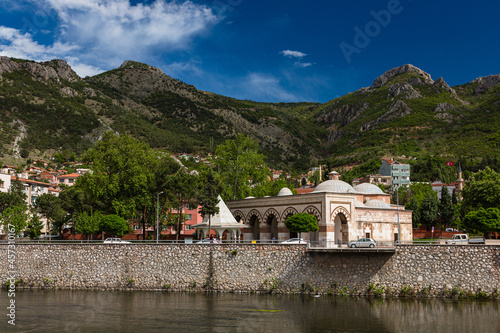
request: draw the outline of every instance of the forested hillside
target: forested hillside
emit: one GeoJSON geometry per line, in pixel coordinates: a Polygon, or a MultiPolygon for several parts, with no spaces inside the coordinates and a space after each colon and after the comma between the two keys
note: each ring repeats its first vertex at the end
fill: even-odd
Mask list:
{"type": "Polygon", "coordinates": [[[64,60],[57,60],[41,63],[4,57],[0,57],[0,139],[2,143],[0,159],[3,163],[21,164],[29,157],[49,158],[54,153],[65,151],[78,155],[90,147],[107,130],[130,134],[154,148],[164,148],[172,152],[203,153],[213,152],[215,146],[238,133],[246,134],[256,139],[270,167],[302,171],[320,162],[339,169],[352,169],[348,177],[353,177],[362,172],[376,172],[378,163],[382,157],[390,157],[413,164],[412,179],[422,180],[444,179],[457,171],[442,169],[443,161],[450,160],[460,162],[465,172],[476,170],[487,164],[498,170],[500,166],[500,75],[495,75],[476,79],[470,83],[452,88],[441,78],[434,81],[429,74],[411,65],[406,65],[392,69],[375,79],[371,86],[324,103],[263,103],[239,100],[203,91],[166,75],[161,70],[142,63],[126,61],[118,68],[93,77],[80,78],[64,60]]]}

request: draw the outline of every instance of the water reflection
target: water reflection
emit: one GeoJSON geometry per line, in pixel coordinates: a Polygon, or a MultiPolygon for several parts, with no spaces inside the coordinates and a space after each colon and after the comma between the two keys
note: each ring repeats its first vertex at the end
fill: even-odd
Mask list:
{"type": "MultiPolygon", "coordinates": [[[[16,293],[16,330],[26,332],[230,332],[422,332],[500,332],[500,324],[498,320],[499,303],[494,301],[406,300],[393,299],[383,300],[362,298],[292,295],[202,294],[146,292],[48,291],[21,291],[16,293]]],[[[5,319],[0,328],[10,327],[5,319]]]]}

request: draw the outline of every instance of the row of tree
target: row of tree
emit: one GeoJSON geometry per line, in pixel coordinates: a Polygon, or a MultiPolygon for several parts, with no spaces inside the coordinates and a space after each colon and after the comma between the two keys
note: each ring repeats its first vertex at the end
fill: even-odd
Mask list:
{"type": "MultiPolygon", "coordinates": [[[[83,154],[82,161],[90,166],[91,171],[76,180],[74,185],[65,189],[57,196],[50,194],[39,195],[33,207],[36,212],[47,218],[54,234],[61,234],[64,226],[72,224],[76,232],[86,235],[91,235],[102,232],[120,236],[129,231],[125,229],[123,220],[132,221],[141,225],[144,236],[148,227],[156,228],[158,216],[160,227],[171,226],[177,231],[181,230],[185,216],[183,212],[184,207],[202,205],[201,213],[211,215],[216,213],[217,195],[220,194],[224,200],[239,199],[249,196],[276,195],[283,186],[294,188],[282,179],[274,182],[270,181],[269,170],[265,165],[263,155],[259,154],[256,141],[244,135],[237,135],[234,139],[226,141],[217,147],[213,158],[208,165],[199,163],[196,171],[187,169],[166,151],[156,150],[128,135],[117,135],[107,131],[101,140],[83,154]]],[[[5,199],[0,198],[0,202],[6,202],[0,208],[4,223],[11,220],[12,210],[27,212],[26,197],[22,191],[22,186],[18,185],[5,195],[5,199]]],[[[29,219],[28,215],[19,218],[25,222],[17,224],[19,233],[26,229],[29,219]]],[[[37,214],[30,214],[31,218],[36,219],[37,214]]],[[[37,229],[41,229],[39,222],[37,229]]]]}
{"type": "Polygon", "coordinates": [[[487,167],[485,169],[472,175],[470,181],[466,183],[460,199],[454,190],[451,195],[446,186],[442,187],[440,200],[430,184],[423,183],[415,183],[405,187],[401,187],[398,192],[393,193],[392,200],[395,204],[399,196],[399,204],[404,204],[406,209],[412,210],[413,227],[417,228],[424,224],[429,229],[433,226],[441,227],[448,226],[472,232],[479,232],[487,235],[492,232],[500,232],[500,174],[487,167]]]}

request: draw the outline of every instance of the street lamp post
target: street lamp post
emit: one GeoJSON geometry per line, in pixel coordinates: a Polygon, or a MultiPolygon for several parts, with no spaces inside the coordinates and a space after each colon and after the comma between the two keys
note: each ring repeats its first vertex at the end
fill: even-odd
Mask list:
{"type": "Polygon", "coordinates": [[[401,235],[400,226],[399,209],[399,185],[395,188],[397,188],[397,213],[398,231],[398,243],[401,243],[401,235]]]}
{"type": "Polygon", "coordinates": [[[163,193],[163,191],[162,191],[157,194],[157,209],[156,220],[157,224],[156,233],[156,243],[158,243],[159,237],[159,195],[163,193]]]}

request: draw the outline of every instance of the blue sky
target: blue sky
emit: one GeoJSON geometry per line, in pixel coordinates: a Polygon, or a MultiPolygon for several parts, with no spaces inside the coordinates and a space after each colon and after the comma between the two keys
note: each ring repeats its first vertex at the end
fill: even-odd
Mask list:
{"type": "Polygon", "coordinates": [[[236,98],[270,102],[327,101],[363,87],[370,86],[375,78],[391,68],[410,63],[429,73],[435,79],[442,76],[451,86],[469,82],[477,77],[500,73],[500,5],[495,2],[400,0],[376,1],[357,0],[345,1],[267,1],[255,0],[171,1],[159,0],[139,1],[117,0],[0,0],[0,55],[42,61],[58,58],[66,60],[80,76],[94,75],[117,67],[125,60],[140,61],[162,69],[165,73],[201,89],[236,98]]]}

